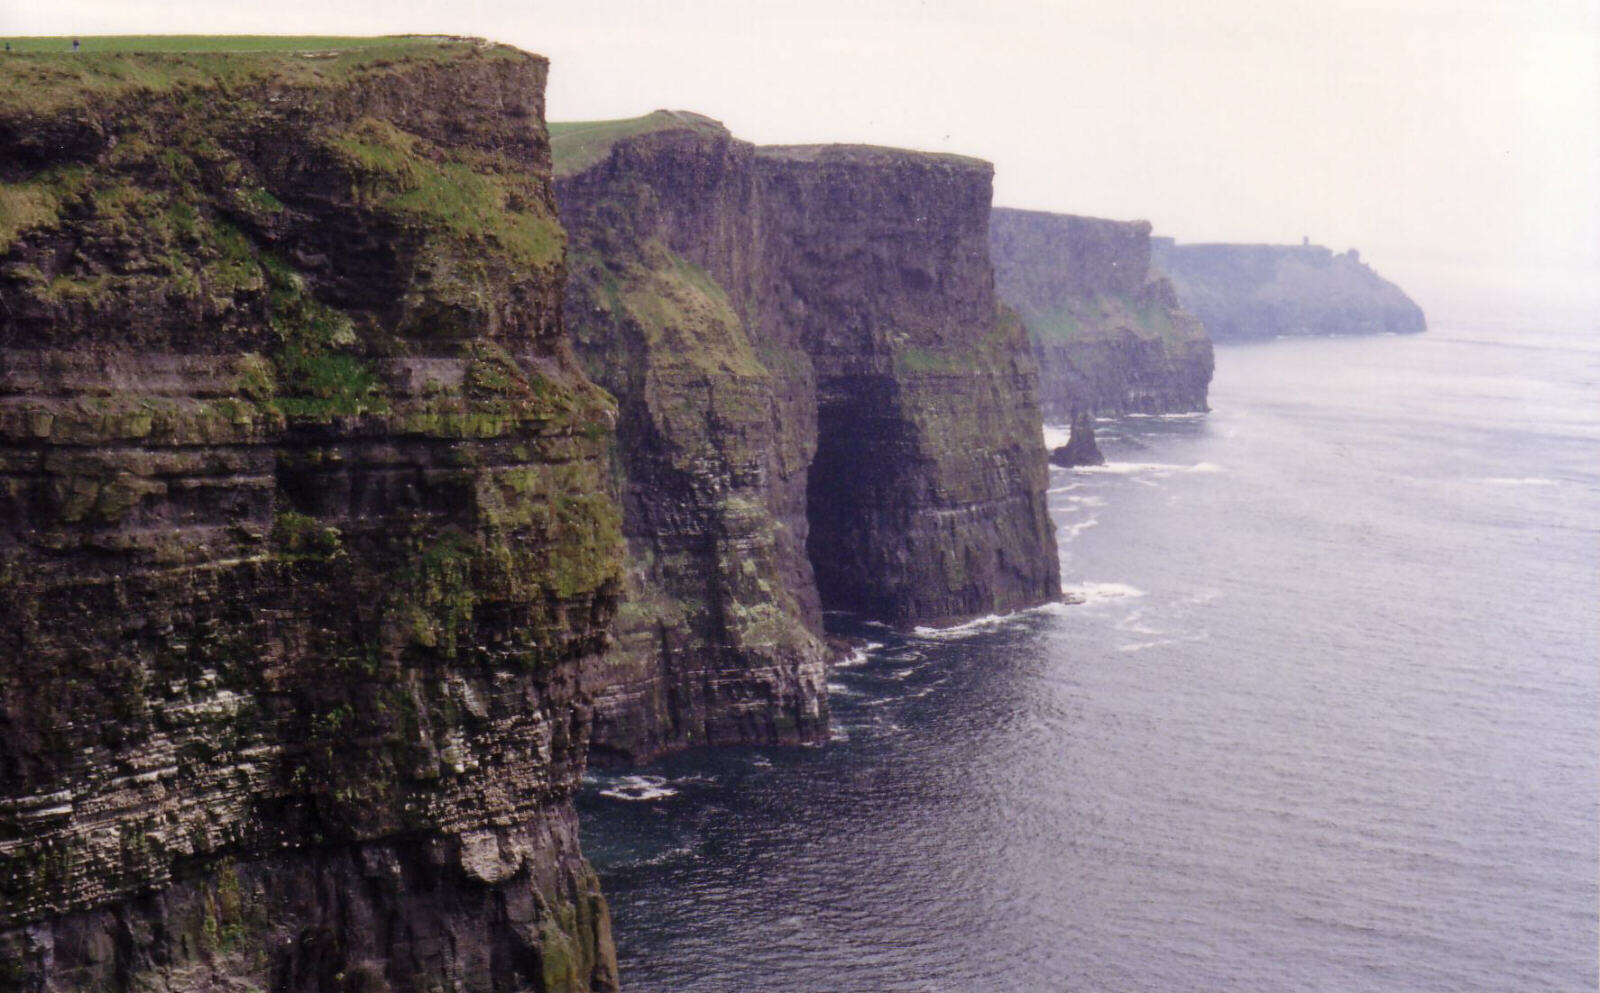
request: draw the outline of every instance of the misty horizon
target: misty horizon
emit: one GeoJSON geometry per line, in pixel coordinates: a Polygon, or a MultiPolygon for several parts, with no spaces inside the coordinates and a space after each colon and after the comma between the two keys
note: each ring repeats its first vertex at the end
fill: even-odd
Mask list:
{"type": "Polygon", "coordinates": [[[628,118],[664,107],[706,114],[754,144],[858,142],[973,155],[995,163],[995,205],[1153,223],[1154,233],[1180,241],[1297,244],[1306,237],[1339,253],[1355,247],[1375,270],[1415,292],[1429,308],[1478,305],[1512,293],[1585,310],[1600,304],[1600,60],[1600,10],[1578,1],[1529,5],[1431,0],[1397,9],[1370,3],[1259,5],[1241,0],[1193,9],[1077,2],[1040,10],[1020,0],[983,7],[951,2],[824,3],[801,10],[709,0],[663,8],[644,4],[372,3],[324,4],[290,0],[267,9],[226,4],[27,0],[0,14],[0,35],[466,33],[510,44],[551,59],[547,116],[554,121],[628,118]]]}

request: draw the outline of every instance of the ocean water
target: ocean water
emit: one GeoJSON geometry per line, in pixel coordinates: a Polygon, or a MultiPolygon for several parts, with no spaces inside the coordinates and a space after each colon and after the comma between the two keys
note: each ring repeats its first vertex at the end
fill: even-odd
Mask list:
{"type": "Polygon", "coordinates": [[[871,643],[832,675],[836,738],[824,747],[689,753],[631,773],[595,773],[580,801],[585,843],[612,904],[626,990],[1573,991],[1596,990],[1600,749],[1600,328],[1513,321],[1440,327],[1421,337],[1295,340],[1219,349],[1210,415],[1102,422],[1103,470],[1053,470],[1051,502],[1061,538],[1064,585],[1084,600],[938,633],[899,634],[836,615],[831,622],[871,643]]]}

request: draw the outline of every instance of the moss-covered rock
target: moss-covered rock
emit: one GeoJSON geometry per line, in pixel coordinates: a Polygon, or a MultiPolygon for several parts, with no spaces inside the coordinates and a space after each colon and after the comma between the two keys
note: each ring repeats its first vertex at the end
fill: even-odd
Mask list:
{"type": "Polygon", "coordinates": [[[607,490],[613,403],[572,361],[561,318],[564,270],[542,119],[544,60],[500,47],[432,39],[328,52],[12,55],[0,94],[0,754],[0,956],[24,982],[55,990],[249,988],[299,990],[612,988],[616,974],[604,904],[578,851],[572,806],[587,750],[588,713],[579,680],[604,649],[621,579],[621,517],[607,490]]]}
{"type": "Polygon", "coordinates": [[[562,215],[574,241],[566,312],[580,360],[620,402],[615,461],[629,555],[615,649],[593,673],[597,698],[596,749],[600,757],[638,759],[693,744],[774,743],[818,740],[826,735],[824,651],[814,587],[791,582],[793,559],[803,553],[783,516],[793,508],[793,486],[777,467],[810,458],[804,428],[785,421],[786,405],[806,382],[759,351],[726,259],[749,251],[751,149],[702,117],[661,112],[638,121],[552,126],[562,215]]]}

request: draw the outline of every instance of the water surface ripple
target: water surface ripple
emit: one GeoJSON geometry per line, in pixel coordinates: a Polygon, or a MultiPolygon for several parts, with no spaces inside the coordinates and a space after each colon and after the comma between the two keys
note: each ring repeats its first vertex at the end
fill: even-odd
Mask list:
{"type": "Polygon", "coordinates": [[[1204,418],[1130,418],[1101,426],[1110,472],[1052,471],[1052,506],[1062,540],[1063,584],[1088,600],[943,635],[902,635],[833,618],[877,645],[832,676],[836,739],[822,748],[693,753],[627,774],[595,773],[581,800],[585,844],[612,902],[627,991],[680,990],[1335,990],[1595,990],[1596,885],[1600,510],[1600,354],[1594,338],[1503,328],[1435,331],[1421,337],[1292,341],[1219,349],[1212,413],[1204,418]]]}

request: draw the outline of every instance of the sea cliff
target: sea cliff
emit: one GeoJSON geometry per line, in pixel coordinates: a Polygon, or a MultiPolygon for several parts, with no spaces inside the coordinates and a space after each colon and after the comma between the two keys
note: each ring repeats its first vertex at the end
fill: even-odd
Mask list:
{"type": "Polygon", "coordinates": [[[554,125],[558,199],[574,248],[567,316],[584,365],[620,402],[617,450],[630,555],[616,652],[597,686],[596,753],[636,759],[695,742],[810,741],[826,731],[821,609],[849,610],[890,624],[944,623],[1037,604],[1058,596],[1058,567],[1046,503],[1035,366],[1020,324],[996,302],[985,237],[993,171],[979,160],[858,146],[752,147],[700,115],[662,111],[636,120],[554,125]]]}
{"type": "Polygon", "coordinates": [[[9,56],[0,86],[0,988],[39,990],[578,990],[616,985],[607,910],[579,849],[572,801],[585,760],[590,715],[579,685],[601,653],[620,587],[621,518],[606,489],[613,404],[573,362],[563,326],[564,265],[543,125],[544,60],[498,46],[420,40],[341,52],[156,55],[9,56]]]}
{"type": "Polygon", "coordinates": [[[1025,321],[1040,369],[1040,391],[1045,417],[1063,424],[1082,411],[1103,414],[1188,412],[1207,410],[1207,392],[1213,369],[1212,344],[1200,320],[1180,306],[1169,281],[1151,269],[1150,224],[1142,221],[1125,222],[1042,212],[995,208],[990,217],[990,241],[999,295],[1025,321]]]}
{"type": "Polygon", "coordinates": [[[593,376],[618,398],[620,412],[614,459],[629,550],[616,647],[592,673],[596,704],[595,758],[635,761],[694,744],[793,743],[820,740],[827,734],[825,659],[820,603],[806,550],[806,472],[816,451],[815,376],[794,335],[756,335],[750,314],[762,261],[756,226],[753,148],[704,118],[662,112],[637,121],[554,126],[558,201],[571,241],[567,317],[578,356],[593,376]]]}
{"type": "Polygon", "coordinates": [[[1197,314],[1216,341],[1236,341],[1294,335],[1413,333],[1427,329],[1423,311],[1396,285],[1378,276],[1353,250],[1338,255],[1319,245],[1176,244],[1172,239],[1161,238],[1154,241],[1154,264],[1169,276],[1183,305],[1197,314]]]}

